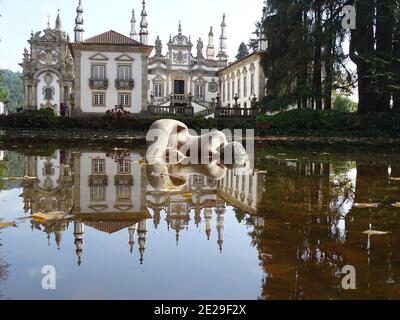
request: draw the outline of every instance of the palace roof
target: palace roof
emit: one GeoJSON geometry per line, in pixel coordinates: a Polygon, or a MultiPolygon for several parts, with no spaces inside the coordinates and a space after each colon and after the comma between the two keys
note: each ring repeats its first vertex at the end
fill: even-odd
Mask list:
{"type": "Polygon", "coordinates": [[[127,45],[144,46],[144,45],[124,35],[119,33],[112,30],[106,32],[87,39],[83,43],[100,44],[122,45],[127,45]]]}

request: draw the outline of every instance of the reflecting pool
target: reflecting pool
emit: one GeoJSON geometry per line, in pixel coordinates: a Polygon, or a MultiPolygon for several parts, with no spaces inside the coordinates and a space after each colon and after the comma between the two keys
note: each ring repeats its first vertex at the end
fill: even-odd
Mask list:
{"type": "Polygon", "coordinates": [[[244,172],[222,167],[184,166],[150,166],[144,162],[145,148],[140,145],[129,148],[106,148],[91,146],[44,148],[14,147],[0,152],[0,299],[375,299],[400,299],[400,157],[397,152],[378,153],[366,150],[356,150],[322,152],[318,147],[305,148],[257,146],[255,167],[244,172]],[[54,266],[56,273],[56,290],[43,290],[43,266],[54,266]],[[356,290],[344,290],[343,283],[343,266],[354,266],[356,273],[356,290]]]}

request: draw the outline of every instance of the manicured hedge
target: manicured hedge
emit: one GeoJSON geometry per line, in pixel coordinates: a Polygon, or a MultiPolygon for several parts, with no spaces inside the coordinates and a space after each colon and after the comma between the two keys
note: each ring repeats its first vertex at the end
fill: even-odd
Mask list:
{"type": "Polygon", "coordinates": [[[344,113],[336,111],[295,110],[281,113],[274,116],[262,116],[258,118],[257,123],[258,132],[262,135],[266,135],[311,136],[334,136],[357,137],[400,137],[400,113],[390,112],[392,113],[373,113],[366,115],[360,115],[353,113],[344,113]]]}
{"type": "MultiPolygon", "coordinates": [[[[152,116],[132,115],[118,117],[111,115],[106,115],[102,117],[92,117],[66,118],[56,117],[51,110],[43,109],[39,111],[30,111],[8,115],[9,116],[0,116],[0,129],[15,129],[34,130],[38,129],[53,130],[70,130],[117,131],[129,131],[146,132],[155,121],[161,119],[173,118],[171,117],[162,116],[156,117],[152,116]]],[[[184,122],[188,127],[200,132],[201,129],[240,129],[255,128],[255,121],[249,122],[231,119],[214,120],[216,119],[206,119],[203,117],[172,117],[175,119],[184,122]]]]}
{"type": "MultiPolygon", "coordinates": [[[[199,132],[203,129],[256,129],[256,133],[262,136],[269,135],[303,136],[311,136],[316,137],[320,136],[367,137],[400,137],[400,113],[376,113],[364,115],[334,111],[294,110],[287,112],[283,112],[273,116],[260,116],[256,122],[237,119],[206,119],[202,117],[180,117],[174,118],[187,124],[191,128],[199,132]]],[[[165,117],[160,117],[133,115],[119,118],[114,116],[70,118],[55,117],[53,113],[48,110],[26,112],[4,116],[0,116],[0,129],[45,130],[62,130],[115,131],[125,131],[146,132],[153,122],[165,117]]]]}

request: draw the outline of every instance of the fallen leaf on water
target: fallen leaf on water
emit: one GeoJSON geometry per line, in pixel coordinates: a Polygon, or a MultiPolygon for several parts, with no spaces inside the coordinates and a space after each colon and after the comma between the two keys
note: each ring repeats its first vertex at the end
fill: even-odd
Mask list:
{"type": "Polygon", "coordinates": [[[16,227],[16,223],[14,222],[0,222],[0,229],[3,229],[9,227],[16,227]]]}
{"type": "Polygon", "coordinates": [[[42,221],[61,220],[67,219],[71,217],[71,216],[64,212],[53,212],[45,213],[37,212],[32,215],[31,218],[35,220],[42,221]]]}
{"type": "Polygon", "coordinates": [[[399,202],[392,204],[392,206],[396,208],[400,208],[400,202],[399,202]]]}
{"type": "Polygon", "coordinates": [[[29,180],[35,180],[39,178],[35,177],[25,176],[24,179],[29,180]]]}
{"type": "Polygon", "coordinates": [[[362,209],[369,208],[376,208],[380,205],[377,203],[357,203],[353,206],[356,208],[362,209]]]}
{"type": "Polygon", "coordinates": [[[394,181],[400,181],[400,176],[399,178],[395,177],[391,177],[391,180],[394,181]]]}
{"type": "Polygon", "coordinates": [[[22,178],[12,177],[7,177],[2,179],[5,181],[16,181],[21,179],[22,178]]]}
{"type": "Polygon", "coordinates": [[[386,235],[390,233],[391,232],[384,231],[370,230],[366,230],[368,231],[364,231],[363,234],[368,235],[386,235]]]}

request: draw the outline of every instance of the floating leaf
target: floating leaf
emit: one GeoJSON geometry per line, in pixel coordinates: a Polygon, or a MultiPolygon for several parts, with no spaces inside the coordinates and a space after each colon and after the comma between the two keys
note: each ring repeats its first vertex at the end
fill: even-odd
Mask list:
{"type": "Polygon", "coordinates": [[[356,208],[362,209],[371,208],[376,208],[380,205],[377,203],[357,203],[353,206],[356,208]]]}
{"type": "Polygon", "coordinates": [[[68,219],[72,216],[70,215],[69,215],[65,212],[51,212],[47,213],[37,212],[32,215],[31,218],[38,221],[42,221],[61,220],[68,219]]]}
{"type": "Polygon", "coordinates": [[[397,202],[393,204],[391,205],[396,208],[400,208],[400,202],[397,202]]]}
{"type": "Polygon", "coordinates": [[[370,230],[366,230],[368,231],[364,231],[363,234],[372,236],[375,235],[386,235],[390,233],[391,232],[384,231],[370,230]]]}
{"type": "Polygon", "coordinates": [[[396,177],[391,177],[392,182],[393,181],[398,182],[400,181],[400,178],[396,177]]]}
{"type": "Polygon", "coordinates": [[[27,180],[35,180],[39,178],[35,177],[25,176],[24,179],[27,180]]]}
{"type": "Polygon", "coordinates": [[[0,229],[2,229],[10,227],[16,227],[16,223],[14,222],[0,222],[0,229]]]}

